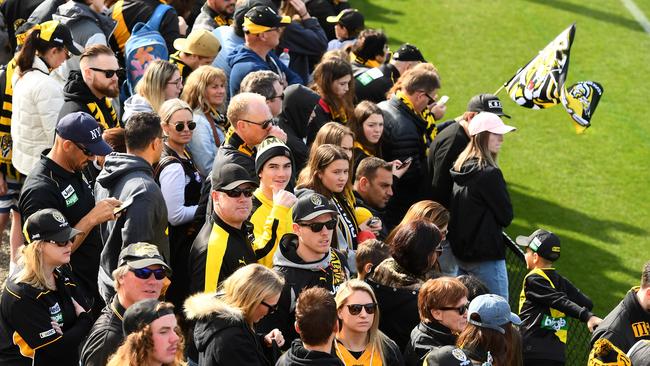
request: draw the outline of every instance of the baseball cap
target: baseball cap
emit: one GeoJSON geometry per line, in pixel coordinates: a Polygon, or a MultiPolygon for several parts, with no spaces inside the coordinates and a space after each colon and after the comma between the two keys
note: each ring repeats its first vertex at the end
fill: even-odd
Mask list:
{"type": "Polygon", "coordinates": [[[218,39],[213,33],[204,29],[197,29],[199,30],[194,30],[185,38],[177,38],[173,43],[175,49],[185,53],[205,57],[216,57],[221,47],[218,39]]]}
{"type": "Polygon", "coordinates": [[[532,251],[537,253],[541,257],[551,261],[556,261],[560,256],[560,239],[553,233],[543,229],[538,229],[529,236],[517,236],[516,243],[521,246],[530,248],[532,251]]]}
{"type": "Polygon", "coordinates": [[[503,297],[493,294],[485,294],[478,296],[471,301],[468,310],[468,322],[479,327],[493,329],[505,335],[504,324],[511,323],[517,326],[521,324],[520,318],[515,314],[511,312],[509,304],[503,297]],[[480,316],[480,322],[471,318],[474,312],[480,316]]]}
{"type": "Polygon", "coordinates": [[[27,218],[23,227],[23,232],[28,244],[36,240],[63,242],[70,240],[82,232],[71,227],[63,214],[58,210],[51,208],[45,208],[34,213],[27,218]]]}
{"type": "Polygon", "coordinates": [[[402,45],[401,45],[399,49],[393,53],[392,57],[394,60],[405,61],[415,61],[426,62],[420,50],[415,46],[407,43],[402,45]]]}
{"type": "Polygon", "coordinates": [[[80,144],[95,155],[104,156],[112,152],[112,148],[103,140],[101,128],[95,119],[90,114],[83,112],[75,112],[66,115],[58,121],[56,128],[56,134],[65,139],[80,144]]]}
{"type": "Polygon", "coordinates": [[[244,0],[242,1],[237,1],[235,5],[235,10],[233,15],[234,23],[234,33],[240,37],[243,37],[243,30],[242,28],[245,14],[251,9],[256,6],[261,6],[259,5],[275,7],[271,0],[244,0]]]}
{"type": "Polygon", "coordinates": [[[325,196],[317,193],[308,193],[301,196],[297,201],[293,208],[292,217],[294,223],[306,221],[313,219],[323,214],[331,213],[337,216],[337,212],[335,208],[325,196]]]}
{"type": "Polygon", "coordinates": [[[250,175],[247,170],[238,164],[229,163],[219,167],[213,167],[211,179],[213,189],[219,191],[228,191],[237,188],[240,184],[249,183],[258,186],[258,184],[250,175]]]}
{"type": "Polygon", "coordinates": [[[338,15],[334,16],[328,16],[325,20],[329,23],[340,24],[344,26],[349,32],[355,34],[361,31],[365,26],[365,20],[363,15],[356,9],[343,9],[338,15]]]}
{"type": "Polygon", "coordinates": [[[291,23],[291,18],[287,16],[281,16],[269,6],[256,6],[249,10],[244,16],[243,29],[248,33],[253,34],[257,34],[265,32],[273,28],[283,27],[291,23]]]}
{"type": "Polygon", "coordinates": [[[259,174],[263,167],[266,162],[271,159],[277,156],[284,156],[288,158],[293,163],[291,151],[288,146],[276,137],[270,136],[260,143],[257,148],[257,153],[255,161],[255,171],[259,174]]]}
{"type": "Polygon", "coordinates": [[[503,108],[500,99],[496,96],[492,94],[479,94],[472,97],[469,102],[467,107],[467,111],[472,112],[490,112],[504,117],[511,118],[511,117],[503,112],[503,108]]]}
{"type": "Polygon", "coordinates": [[[426,356],[426,359],[424,365],[429,366],[471,366],[472,364],[471,360],[463,350],[451,345],[441,347],[432,349],[426,356]]]}
{"type": "Polygon", "coordinates": [[[51,20],[35,26],[34,29],[40,29],[40,37],[42,40],[50,42],[54,44],[58,47],[64,47],[71,53],[75,55],[81,55],[81,51],[74,45],[72,35],[69,28],[65,25],[59,22],[60,21],[51,20]]]}
{"type": "Polygon", "coordinates": [[[149,243],[141,242],[137,242],[129,245],[122,249],[119,255],[118,262],[118,267],[126,265],[133,269],[141,269],[153,265],[161,265],[169,274],[172,270],[166,263],[158,250],[157,246],[149,243]]]}
{"type": "Polygon", "coordinates": [[[481,132],[488,131],[495,134],[504,134],[517,129],[513,126],[505,125],[499,116],[493,113],[489,112],[480,112],[473,118],[471,120],[469,124],[469,132],[471,136],[474,136],[481,132]]]}
{"type": "Polygon", "coordinates": [[[174,314],[173,307],[169,307],[159,308],[160,301],[156,299],[147,299],[135,303],[128,307],[124,313],[122,325],[124,335],[127,336],[142,329],[147,325],[159,318],[166,315],[174,314]]]}

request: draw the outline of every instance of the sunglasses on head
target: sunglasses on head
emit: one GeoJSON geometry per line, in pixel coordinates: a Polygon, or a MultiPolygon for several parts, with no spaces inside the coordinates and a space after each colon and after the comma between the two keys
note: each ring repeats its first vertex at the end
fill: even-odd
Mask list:
{"type": "Polygon", "coordinates": [[[374,314],[377,308],[377,304],[375,303],[368,303],[366,304],[351,304],[347,305],[348,311],[349,311],[351,315],[358,315],[360,314],[362,309],[365,309],[366,314],[374,314]]]}
{"type": "Polygon", "coordinates": [[[62,241],[47,240],[46,242],[49,243],[54,244],[59,247],[65,247],[72,242],[70,241],[72,240],[62,241]]]}
{"type": "Polygon", "coordinates": [[[310,228],[312,232],[318,233],[319,232],[325,227],[329,230],[333,230],[336,226],[338,221],[335,219],[326,222],[306,223],[302,222],[298,223],[298,225],[308,227],[310,228]]]}
{"type": "Polygon", "coordinates": [[[118,78],[124,78],[125,76],[125,70],[121,68],[114,70],[110,70],[97,68],[91,67],[90,69],[97,72],[102,72],[106,78],[112,78],[113,76],[117,74],[118,78]]]}
{"type": "Polygon", "coordinates": [[[241,197],[242,193],[245,197],[250,197],[253,195],[254,189],[252,188],[244,188],[246,189],[234,188],[236,189],[228,190],[219,190],[224,193],[229,197],[233,198],[237,198],[241,197]]]}
{"type": "Polygon", "coordinates": [[[267,307],[268,309],[268,313],[269,315],[272,314],[277,311],[278,307],[278,306],[277,302],[275,305],[271,305],[265,302],[266,301],[261,301],[261,304],[267,307]]]}
{"type": "Polygon", "coordinates": [[[153,273],[154,276],[156,280],[161,280],[165,278],[166,276],[166,272],[163,268],[153,269],[154,270],[144,267],[146,268],[136,269],[130,268],[129,270],[134,273],[134,274],[137,278],[144,279],[149,279],[152,273],[153,273]]]}
{"type": "Polygon", "coordinates": [[[196,122],[195,122],[191,120],[189,121],[182,121],[170,122],[170,124],[174,125],[176,131],[178,132],[182,132],[185,128],[186,124],[190,131],[194,130],[196,126],[196,122]]]}
{"type": "Polygon", "coordinates": [[[461,315],[464,315],[468,309],[469,305],[469,303],[467,303],[459,307],[441,307],[440,310],[454,310],[458,312],[460,316],[461,315]]]}
{"type": "Polygon", "coordinates": [[[256,125],[260,126],[262,129],[266,129],[271,125],[273,124],[273,120],[271,119],[261,122],[256,122],[244,119],[241,119],[241,121],[242,121],[256,125]]]}

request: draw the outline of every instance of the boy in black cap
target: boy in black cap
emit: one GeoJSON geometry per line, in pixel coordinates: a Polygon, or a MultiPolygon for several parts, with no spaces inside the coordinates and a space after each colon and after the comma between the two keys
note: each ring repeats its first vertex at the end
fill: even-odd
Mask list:
{"type": "Polygon", "coordinates": [[[326,18],[328,23],[334,23],[336,39],[331,40],[328,44],[327,51],[343,49],[354,44],[359,34],[365,27],[365,20],[363,15],[356,9],[345,9],[336,16],[330,16],[326,18]]]}
{"type": "Polygon", "coordinates": [[[559,365],[564,365],[568,326],[567,315],[587,323],[590,332],[603,320],[592,314],[593,302],[570,282],[556,272],[552,265],[560,256],[560,239],[553,233],[539,228],[529,236],[518,236],[516,240],[517,244],[526,248],[525,260],[530,271],[524,279],[520,300],[519,312],[522,322],[520,329],[522,335],[524,362],[525,366],[540,365],[548,366],[559,365]]]}

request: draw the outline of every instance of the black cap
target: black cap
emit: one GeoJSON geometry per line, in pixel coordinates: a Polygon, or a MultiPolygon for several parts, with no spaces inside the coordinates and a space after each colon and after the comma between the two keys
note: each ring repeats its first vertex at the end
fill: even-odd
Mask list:
{"type": "Polygon", "coordinates": [[[291,18],[287,16],[281,16],[269,6],[256,6],[249,10],[244,16],[243,29],[247,32],[253,34],[257,34],[265,32],[273,28],[283,27],[291,23],[291,18]]]}
{"type": "Polygon", "coordinates": [[[538,229],[529,236],[518,236],[516,239],[516,243],[521,246],[527,247],[529,248],[543,258],[552,261],[559,259],[560,255],[560,239],[554,233],[542,229],[538,229]]]}
{"type": "Polygon", "coordinates": [[[81,51],[74,46],[72,35],[69,28],[58,21],[52,20],[40,24],[36,26],[40,31],[40,38],[45,41],[50,42],[59,47],[64,47],[71,53],[75,55],[81,55],[81,51]]]}
{"type": "Polygon", "coordinates": [[[23,227],[23,233],[28,244],[38,240],[64,242],[71,240],[77,235],[83,232],[71,227],[63,214],[57,210],[52,208],[48,208],[37,211],[27,218],[23,227]]]}
{"type": "Polygon", "coordinates": [[[133,304],[127,308],[124,314],[122,328],[123,326],[123,332],[125,337],[132,333],[136,332],[140,330],[157,319],[165,315],[174,314],[172,307],[157,309],[158,305],[161,302],[156,299],[146,299],[133,304]]]}
{"type": "Polygon", "coordinates": [[[118,267],[126,265],[134,269],[141,269],[153,265],[160,265],[168,271],[166,272],[171,272],[170,268],[166,263],[158,250],[157,246],[152,244],[142,242],[138,242],[129,245],[122,249],[119,255],[118,262],[118,267]]]}
{"type": "Polygon", "coordinates": [[[398,50],[393,53],[392,58],[396,60],[403,61],[415,61],[426,62],[420,50],[415,46],[407,43],[402,45],[398,50]]]}
{"type": "Polygon", "coordinates": [[[433,366],[471,366],[472,364],[471,360],[463,350],[450,345],[432,349],[427,355],[424,365],[433,366]]]}
{"type": "Polygon", "coordinates": [[[88,150],[95,155],[102,156],[108,155],[112,152],[112,148],[103,140],[101,128],[95,119],[90,114],[83,112],[75,112],[66,115],[56,124],[56,134],[65,139],[82,145],[88,150]]]}
{"type": "Polygon", "coordinates": [[[212,189],[219,191],[228,191],[237,188],[240,184],[249,183],[258,186],[258,184],[250,175],[245,168],[237,164],[229,163],[219,167],[213,166],[211,177],[212,189]]]}
{"type": "Polygon", "coordinates": [[[490,112],[495,114],[499,116],[503,116],[508,118],[512,118],[503,112],[503,108],[501,102],[497,96],[492,94],[480,94],[472,97],[469,102],[467,107],[467,111],[472,112],[490,112]]]}
{"type": "Polygon", "coordinates": [[[336,209],[325,196],[317,193],[306,193],[299,198],[293,208],[292,218],[294,223],[311,220],[323,214],[330,213],[334,215],[338,215],[336,209]]]}
{"type": "Polygon", "coordinates": [[[255,171],[259,174],[263,167],[266,162],[271,159],[278,156],[285,156],[293,163],[291,151],[287,145],[277,138],[273,136],[268,137],[257,146],[257,153],[255,161],[255,171]]]}
{"type": "Polygon", "coordinates": [[[340,24],[346,28],[351,35],[357,34],[364,29],[365,25],[365,20],[363,15],[356,9],[344,9],[336,16],[328,16],[326,19],[327,22],[336,24],[340,24]]]}
{"type": "Polygon", "coordinates": [[[273,6],[272,0],[246,0],[241,2],[239,1],[236,2],[235,9],[233,16],[234,22],[234,31],[238,36],[243,37],[243,28],[242,30],[245,15],[251,8],[262,5],[267,6],[273,6]]]}

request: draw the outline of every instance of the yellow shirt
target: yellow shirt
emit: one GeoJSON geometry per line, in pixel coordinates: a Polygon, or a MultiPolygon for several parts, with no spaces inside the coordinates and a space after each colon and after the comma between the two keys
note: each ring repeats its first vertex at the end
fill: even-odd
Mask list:
{"type": "Polygon", "coordinates": [[[374,350],[374,347],[371,346],[366,348],[362,354],[358,359],[353,356],[343,345],[337,339],[335,342],[336,356],[347,366],[383,366],[381,357],[380,352],[374,350]]]}
{"type": "Polygon", "coordinates": [[[253,204],[253,212],[250,219],[254,226],[254,234],[255,238],[254,245],[254,250],[262,249],[256,245],[264,245],[271,239],[273,235],[276,235],[272,249],[263,257],[258,259],[258,263],[270,268],[273,266],[273,256],[278,247],[279,241],[284,234],[292,232],[292,224],[291,209],[283,206],[273,205],[273,201],[266,198],[263,193],[261,188],[257,188],[254,193],[253,204]],[[279,223],[277,228],[274,233],[273,226],[273,222],[276,218],[279,223]]]}

